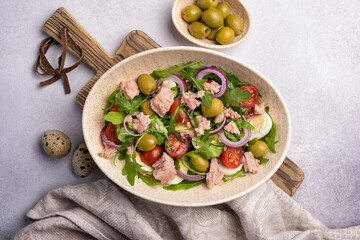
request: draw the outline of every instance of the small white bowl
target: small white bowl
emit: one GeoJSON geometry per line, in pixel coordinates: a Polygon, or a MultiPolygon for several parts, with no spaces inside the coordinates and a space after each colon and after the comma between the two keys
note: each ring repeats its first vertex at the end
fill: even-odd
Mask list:
{"type": "Polygon", "coordinates": [[[191,35],[188,30],[189,23],[188,23],[182,18],[181,13],[184,8],[190,5],[196,4],[196,0],[175,0],[172,9],[172,20],[175,27],[181,35],[190,41],[198,45],[206,48],[215,49],[221,49],[230,48],[239,44],[243,42],[247,37],[250,31],[251,27],[251,18],[248,10],[244,3],[240,0],[220,0],[219,3],[223,2],[227,3],[231,10],[231,14],[234,14],[238,16],[243,20],[244,26],[243,32],[239,35],[236,35],[232,42],[225,45],[221,45],[214,40],[210,40],[206,38],[202,39],[196,38],[191,35]]]}

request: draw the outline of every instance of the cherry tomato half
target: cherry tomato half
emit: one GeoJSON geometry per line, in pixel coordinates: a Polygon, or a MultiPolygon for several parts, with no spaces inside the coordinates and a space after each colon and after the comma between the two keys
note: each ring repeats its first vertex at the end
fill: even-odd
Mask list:
{"type": "Polygon", "coordinates": [[[172,157],[175,158],[179,158],[186,154],[188,150],[189,144],[189,140],[186,138],[182,138],[183,142],[179,141],[174,133],[173,133],[168,136],[170,142],[171,148],[168,148],[165,144],[165,149],[168,154],[172,157]]]}
{"type": "Polygon", "coordinates": [[[251,95],[245,102],[241,102],[240,101],[239,106],[244,107],[251,107],[255,106],[255,105],[258,101],[259,96],[258,89],[254,86],[248,85],[245,85],[240,87],[240,89],[243,89],[249,91],[251,95]]]}
{"type": "Polygon", "coordinates": [[[109,110],[109,111],[120,112],[119,108],[121,107],[118,105],[113,105],[109,110]]]}
{"type": "Polygon", "coordinates": [[[149,151],[141,151],[140,153],[140,157],[142,162],[149,166],[152,166],[160,157],[164,151],[164,149],[162,146],[158,145],[155,148],[149,151]]]}
{"type": "Polygon", "coordinates": [[[236,148],[228,147],[226,151],[225,151],[221,154],[221,158],[223,163],[226,167],[234,169],[238,167],[242,164],[242,158],[244,155],[244,153],[242,147],[236,148]]]}
{"type": "Polygon", "coordinates": [[[244,116],[246,117],[244,118],[249,118],[253,116],[254,116],[254,110],[255,108],[254,107],[250,107],[248,111],[244,116]]]}
{"type": "MultiPolygon", "coordinates": [[[[189,118],[181,107],[180,109],[179,107],[178,117],[175,122],[177,123],[181,123],[186,124],[191,121],[190,120],[189,118]]],[[[175,100],[170,109],[168,112],[168,114],[173,114],[178,106],[179,106],[180,102],[180,98],[179,98],[175,100]]]]}
{"type": "Polygon", "coordinates": [[[121,144],[121,141],[118,139],[117,134],[117,126],[113,124],[110,121],[108,125],[107,125],[105,133],[107,138],[111,141],[115,143],[116,144],[121,144]]]}
{"type": "Polygon", "coordinates": [[[170,108],[170,111],[169,109],[168,113],[170,116],[173,112],[174,113],[180,102],[180,98],[179,98],[175,100],[170,108]]]}

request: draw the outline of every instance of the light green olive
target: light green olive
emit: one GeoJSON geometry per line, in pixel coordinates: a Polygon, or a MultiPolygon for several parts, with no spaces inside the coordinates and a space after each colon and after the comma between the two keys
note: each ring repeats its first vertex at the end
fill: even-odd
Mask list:
{"type": "Polygon", "coordinates": [[[221,12],[224,19],[228,16],[230,15],[231,11],[229,7],[226,3],[222,2],[221,4],[220,2],[216,8],[221,12]]]}
{"type": "Polygon", "coordinates": [[[157,89],[157,87],[155,79],[148,74],[142,74],[138,77],[137,81],[140,91],[145,95],[149,95],[157,89]]]}
{"type": "Polygon", "coordinates": [[[216,36],[216,41],[222,45],[224,45],[230,43],[234,38],[235,34],[233,30],[231,28],[227,27],[224,27],[217,31],[216,36]]]}
{"type": "Polygon", "coordinates": [[[154,113],[151,108],[150,105],[150,100],[146,100],[148,101],[144,101],[140,106],[143,113],[147,115],[153,115],[154,113]]]}
{"type": "Polygon", "coordinates": [[[211,40],[215,40],[217,31],[221,29],[223,26],[222,27],[215,29],[211,29],[211,31],[207,38],[211,40]]]}
{"type": "Polygon", "coordinates": [[[138,137],[136,140],[137,144],[137,148],[141,150],[142,151],[149,151],[155,148],[157,144],[157,141],[155,136],[150,134],[147,134],[147,133],[141,137],[138,137]]]}
{"type": "Polygon", "coordinates": [[[204,116],[207,117],[214,117],[219,114],[223,111],[223,103],[220,99],[214,98],[212,100],[212,104],[210,108],[206,108],[202,103],[201,108],[201,110],[204,116]]]}
{"type": "Polygon", "coordinates": [[[211,28],[217,28],[221,27],[224,23],[224,18],[222,17],[222,13],[217,9],[213,7],[208,8],[210,9],[204,11],[202,15],[202,20],[205,24],[211,28]]]}
{"type": "Polygon", "coordinates": [[[238,16],[234,15],[229,15],[225,20],[225,26],[229,27],[234,30],[235,34],[238,35],[242,33],[243,29],[243,21],[238,16]]]}
{"type": "Polygon", "coordinates": [[[208,26],[203,23],[196,21],[194,22],[192,22],[189,26],[189,31],[191,35],[197,38],[201,38],[199,39],[206,38],[208,36],[211,30],[208,26]]]}
{"type": "Polygon", "coordinates": [[[209,161],[200,156],[200,155],[197,154],[193,157],[191,157],[191,166],[197,171],[201,172],[205,172],[209,167],[209,161]]]}
{"type": "Polygon", "coordinates": [[[248,150],[252,152],[255,158],[259,158],[264,156],[268,151],[268,146],[265,142],[261,140],[257,140],[254,144],[249,146],[248,149],[248,150]]]}
{"type": "Polygon", "coordinates": [[[196,5],[192,5],[185,7],[182,11],[182,16],[185,21],[190,23],[199,20],[201,18],[202,10],[196,5]]]}
{"type": "Polygon", "coordinates": [[[196,3],[200,8],[204,10],[205,9],[207,9],[211,7],[216,7],[218,4],[218,0],[197,0],[197,3],[196,3]]]}

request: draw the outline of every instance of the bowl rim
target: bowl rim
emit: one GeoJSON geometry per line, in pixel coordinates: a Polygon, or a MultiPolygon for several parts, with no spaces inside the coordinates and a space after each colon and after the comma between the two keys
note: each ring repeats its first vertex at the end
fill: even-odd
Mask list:
{"type": "MultiPolygon", "coordinates": [[[[291,138],[291,118],[286,104],[281,94],[270,80],[268,79],[262,74],[250,66],[234,58],[223,53],[212,50],[197,47],[181,46],[177,46],[173,47],[166,47],[153,49],[138,53],[123,60],[113,66],[104,73],[96,82],[90,91],[87,98],[94,93],[93,89],[95,89],[98,84],[102,79],[107,77],[113,71],[110,71],[119,65],[148,54],[159,52],[174,51],[193,51],[209,53],[228,59],[235,62],[252,71],[269,84],[279,98],[279,100],[283,106],[288,123],[286,136],[287,140],[284,144],[284,150],[280,156],[280,160],[268,174],[262,179],[254,185],[243,191],[228,197],[217,200],[213,200],[205,203],[204,202],[198,203],[182,203],[174,201],[169,201],[161,200],[145,195],[143,195],[135,190],[134,186],[121,185],[114,181],[112,176],[102,168],[100,164],[98,164],[96,160],[97,154],[93,153],[92,149],[88,149],[96,164],[100,169],[112,182],[128,192],[143,199],[162,204],[171,206],[192,207],[197,207],[210,206],[231,201],[244,195],[254,190],[268,180],[279,168],[283,162],[289,149],[291,138]]],[[[86,100],[84,106],[82,114],[82,128],[85,145],[88,141],[85,127],[87,119],[86,115],[89,101],[86,100]]]]}
{"type": "Polygon", "coordinates": [[[233,42],[229,44],[221,45],[215,44],[211,44],[203,43],[201,40],[191,36],[190,34],[185,32],[181,29],[179,24],[175,17],[178,9],[176,9],[176,5],[180,0],[175,0],[172,7],[172,14],[171,12],[172,21],[175,27],[180,34],[188,40],[193,43],[206,48],[215,49],[225,49],[233,47],[243,42],[247,39],[252,27],[252,18],[250,13],[247,7],[243,1],[241,0],[235,0],[240,4],[242,5],[245,10],[245,11],[249,18],[248,29],[246,33],[242,38],[237,41],[233,42]]]}

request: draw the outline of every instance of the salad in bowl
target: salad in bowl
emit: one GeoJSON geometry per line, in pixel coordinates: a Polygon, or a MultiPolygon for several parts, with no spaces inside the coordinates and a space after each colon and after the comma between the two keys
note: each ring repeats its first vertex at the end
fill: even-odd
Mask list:
{"type": "Polygon", "coordinates": [[[221,186],[239,177],[243,177],[247,174],[255,174],[262,170],[259,166],[269,161],[268,155],[276,153],[275,146],[277,142],[277,130],[276,125],[269,113],[270,106],[262,96],[255,84],[248,82],[221,66],[206,66],[202,60],[197,60],[163,69],[141,74],[134,80],[122,81],[107,98],[104,110],[104,126],[99,134],[104,148],[96,154],[100,157],[113,160],[115,164],[119,161],[125,161],[122,172],[132,186],[136,183],[134,179],[138,178],[148,185],[162,185],[163,189],[171,190],[188,189],[204,184],[210,189],[217,185],[221,186]]]}

